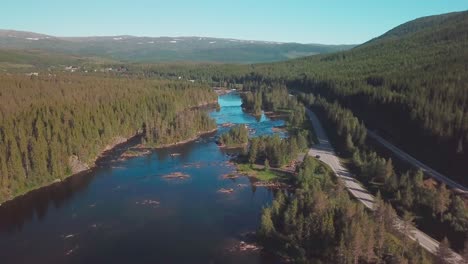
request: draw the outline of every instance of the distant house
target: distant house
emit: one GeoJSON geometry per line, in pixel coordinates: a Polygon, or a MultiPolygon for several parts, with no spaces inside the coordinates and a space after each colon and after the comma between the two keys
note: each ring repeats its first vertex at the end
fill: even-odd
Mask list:
{"type": "Polygon", "coordinates": [[[78,67],[74,66],[66,66],[65,69],[67,71],[74,72],[79,69],[78,67]]]}

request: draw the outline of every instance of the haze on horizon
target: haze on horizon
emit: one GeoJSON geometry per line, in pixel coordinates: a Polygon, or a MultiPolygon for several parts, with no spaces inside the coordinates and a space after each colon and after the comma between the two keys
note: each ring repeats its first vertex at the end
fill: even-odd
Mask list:
{"type": "Polygon", "coordinates": [[[2,3],[3,14],[0,23],[0,28],[27,31],[63,37],[78,36],[103,36],[126,35],[155,37],[164,36],[172,37],[193,36],[285,42],[333,44],[353,44],[362,43],[383,33],[400,24],[419,17],[468,9],[468,3],[462,0],[446,1],[428,1],[416,0],[411,2],[400,0],[383,3],[371,0],[357,1],[331,1],[301,0],[285,3],[281,1],[253,1],[242,0],[231,3],[210,0],[193,2],[180,0],[168,1],[153,1],[145,0],[136,2],[124,1],[98,1],[85,0],[78,2],[69,2],[20,0],[2,3]],[[368,23],[373,20],[379,23],[368,23]]]}

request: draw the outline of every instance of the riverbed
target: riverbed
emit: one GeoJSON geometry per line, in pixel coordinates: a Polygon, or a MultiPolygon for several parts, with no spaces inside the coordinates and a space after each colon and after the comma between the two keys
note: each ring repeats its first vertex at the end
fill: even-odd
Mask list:
{"type": "MultiPolygon", "coordinates": [[[[239,252],[231,249],[245,239],[245,234],[257,230],[261,208],[271,202],[273,194],[270,189],[253,187],[247,177],[224,179],[223,175],[235,172],[235,167],[229,162],[230,154],[223,151],[215,143],[216,134],[211,134],[189,143],[174,147],[151,151],[148,155],[121,160],[111,156],[91,171],[80,175],[73,176],[58,184],[37,190],[0,206],[0,263],[270,263],[274,260],[258,251],[239,252]],[[222,188],[234,190],[229,193],[217,192],[222,188]],[[185,175],[179,179],[166,175],[185,175]]],[[[218,134],[230,129],[225,123],[248,125],[251,136],[269,135],[276,133],[286,137],[283,131],[274,132],[273,127],[285,125],[283,120],[272,120],[263,115],[259,119],[242,111],[240,97],[236,92],[219,96],[220,111],[212,110],[210,114],[218,124],[218,134]]]]}

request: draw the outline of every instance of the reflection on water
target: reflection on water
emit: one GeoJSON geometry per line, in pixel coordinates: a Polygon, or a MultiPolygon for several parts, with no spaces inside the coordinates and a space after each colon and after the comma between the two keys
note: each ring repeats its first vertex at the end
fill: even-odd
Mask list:
{"type": "MultiPolygon", "coordinates": [[[[231,252],[227,249],[242,239],[244,233],[254,231],[258,225],[259,214],[263,206],[271,201],[273,194],[266,189],[253,187],[247,178],[223,179],[222,175],[233,172],[234,168],[229,162],[229,156],[221,151],[214,142],[214,135],[208,135],[198,141],[179,146],[155,151],[146,156],[120,161],[116,159],[125,146],[100,161],[97,168],[85,174],[72,177],[61,183],[37,190],[5,204],[0,207],[0,255],[1,263],[217,263],[272,263],[270,259],[258,252],[245,253],[231,252]],[[161,176],[177,172],[191,176],[187,179],[166,179],[161,176]],[[216,191],[221,188],[234,188],[233,194],[221,194],[216,191]],[[181,153],[177,156],[171,156],[172,153],[181,153]]],[[[210,113],[219,125],[226,122],[249,124],[252,136],[273,133],[271,127],[284,124],[281,120],[272,121],[263,116],[259,123],[253,117],[242,112],[239,95],[229,94],[219,97],[220,111],[210,113]]],[[[220,127],[220,133],[226,128],[220,127]]]]}

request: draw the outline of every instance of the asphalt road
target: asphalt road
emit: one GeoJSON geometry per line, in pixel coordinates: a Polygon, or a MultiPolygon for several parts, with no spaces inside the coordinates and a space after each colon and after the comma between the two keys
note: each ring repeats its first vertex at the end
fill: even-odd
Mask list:
{"type": "MultiPolygon", "coordinates": [[[[337,176],[339,178],[344,181],[346,187],[353,197],[354,197],[370,210],[374,210],[374,198],[353,176],[341,163],[334,150],[317,116],[311,111],[308,108],[306,111],[313,126],[319,143],[310,148],[308,154],[312,156],[320,155],[319,159],[328,164],[337,176]]],[[[439,245],[439,242],[435,240],[415,227],[412,227],[407,235],[413,240],[418,242],[425,249],[434,254],[436,253],[439,245]]],[[[449,261],[452,263],[463,263],[461,256],[453,252],[452,253],[453,257],[449,261]]],[[[395,222],[395,227],[403,232],[403,221],[398,218],[395,222]]]]}
{"type": "Polygon", "coordinates": [[[430,168],[430,167],[417,160],[413,157],[406,153],[405,152],[379,136],[375,133],[369,130],[367,132],[368,136],[369,136],[377,141],[385,147],[391,151],[400,158],[408,162],[414,166],[422,170],[425,174],[430,176],[441,182],[445,183],[448,187],[452,188],[455,192],[461,193],[468,196],[468,188],[460,184],[453,181],[447,177],[430,168]]]}

